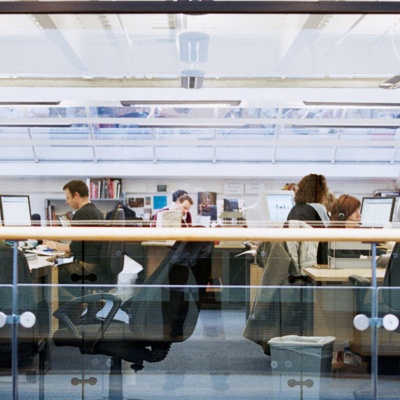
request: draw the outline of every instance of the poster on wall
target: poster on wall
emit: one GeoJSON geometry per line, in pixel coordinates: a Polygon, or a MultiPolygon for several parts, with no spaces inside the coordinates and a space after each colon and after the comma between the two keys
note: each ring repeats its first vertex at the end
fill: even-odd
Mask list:
{"type": "Polygon", "coordinates": [[[163,195],[155,195],[153,198],[153,209],[156,210],[162,209],[162,208],[167,206],[167,196],[163,195]]]}
{"type": "Polygon", "coordinates": [[[144,213],[144,197],[133,197],[127,199],[127,206],[132,210],[133,210],[138,218],[143,218],[144,213]]]}
{"type": "Polygon", "coordinates": [[[211,221],[217,221],[217,193],[213,192],[198,192],[198,215],[202,217],[209,217],[211,221]]]}
{"type": "Polygon", "coordinates": [[[143,208],[144,206],[144,197],[136,197],[134,198],[128,198],[128,206],[131,208],[143,208]]]}

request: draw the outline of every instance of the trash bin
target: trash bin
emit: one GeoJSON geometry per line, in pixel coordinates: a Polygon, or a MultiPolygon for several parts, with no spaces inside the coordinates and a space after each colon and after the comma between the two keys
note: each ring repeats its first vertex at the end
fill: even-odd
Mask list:
{"type": "Polygon", "coordinates": [[[271,364],[272,374],[277,376],[275,382],[278,386],[277,389],[281,394],[282,398],[289,399],[319,399],[322,393],[321,376],[326,376],[330,373],[331,369],[333,353],[333,345],[335,341],[335,337],[329,336],[324,337],[288,335],[289,336],[275,337],[268,341],[271,352],[271,364]]]}

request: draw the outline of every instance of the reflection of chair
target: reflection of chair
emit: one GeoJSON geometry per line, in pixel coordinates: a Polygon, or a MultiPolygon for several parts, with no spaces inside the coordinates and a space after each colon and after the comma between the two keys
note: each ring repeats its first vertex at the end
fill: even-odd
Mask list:
{"type": "MultiPolygon", "coordinates": [[[[48,319],[49,317],[47,303],[43,300],[39,302],[38,292],[38,288],[28,284],[32,283],[29,267],[25,256],[20,252],[18,252],[17,260],[18,270],[18,306],[17,313],[21,320],[17,324],[17,346],[13,348],[12,341],[12,324],[7,323],[0,328],[0,373],[10,375],[12,370],[12,360],[13,350],[16,350],[18,355],[17,360],[18,372],[25,372],[28,378],[35,379],[37,368],[35,362],[35,358],[39,353],[39,369],[41,381],[40,390],[44,389],[42,380],[44,371],[46,349],[47,341],[48,319]],[[33,313],[36,318],[35,325],[29,328],[24,326],[24,314],[28,312],[33,313]]],[[[6,322],[5,317],[9,317],[13,315],[13,308],[12,289],[10,285],[13,283],[13,249],[9,247],[0,246],[0,264],[1,268],[0,281],[0,311],[2,314],[2,324],[6,322]]]]}
{"type": "MultiPolygon", "coordinates": [[[[377,311],[377,317],[382,318],[389,314],[393,314],[400,318],[400,242],[395,244],[386,269],[383,283],[384,289],[378,291],[379,295],[377,311]]],[[[356,314],[363,314],[370,318],[371,316],[371,285],[370,280],[359,275],[351,275],[348,280],[357,290],[354,291],[355,296],[356,314]]],[[[383,374],[388,373],[400,373],[400,356],[378,356],[378,371],[383,374]]],[[[366,361],[370,363],[370,357],[366,357],[366,361]]]]}
{"type": "Polygon", "coordinates": [[[152,275],[146,280],[145,285],[137,287],[134,296],[122,304],[118,297],[110,293],[89,295],[75,300],[62,306],[53,314],[68,326],[55,332],[53,339],[57,346],[71,346],[79,348],[82,354],[102,354],[112,357],[109,391],[110,398],[122,399],[122,360],[132,363],[131,368],[137,371],[143,369],[143,362],[160,362],[168,355],[171,344],[185,340],[191,335],[194,330],[210,273],[213,244],[208,242],[176,242],[164,260],[152,275]],[[99,301],[100,299],[113,301],[112,309],[103,320],[86,314],[76,325],[72,323],[69,316],[70,311],[76,303],[86,303],[99,301]],[[125,313],[127,323],[114,319],[117,314],[125,313]],[[201,289],[195,286],[202,285],[201,289]]]}
{"type": "MultiPolygon", "coordinates": [[[[75,273],[71,275],[71,283],[77,284],[81,283],[83,284],[87,283],[91,285],[113,285],[117,283],[118,275],[123,270],[124,256],[124,249],[125,243],[122,241],[103,241],[101,247],[98,266],[88,274],[82,269],[81,274],[75,273]]],[[[123,209],[117,208],[112,212],[112,215],[106,226],[124,226],[125,216],[123,209]]]]}
{"type": "MultiPolygon", "coordinates": [[[[117,283],[118,275],[123,270],[125,242],[121,241],[107,241],[102,243],[102,247],[100,255],[100,264],[98,270],[96,273],[97,277],[96,284],[109,284],[113,285],[117,283]]],[[[123,209],[118,208],[113,211],[111,218],[111,226],[124,226],[125,222],[125,214],[123,209]]]]}
{"type": "Polygon", "coordinates": [[[257,253],[257,261],[264,269],[247,322],[244,333],[245,337],[258,343],[263,349],[266,354],[270,354],[270,348],[268,341],[273,337],[289,335],[308,335],[312,327],[312,302],[311,291],[305,287],[308,283],[307,275],[302,274],[303,269],[316,262],[317,245],[313,242],[262,242],[258,248],[257,253]]]}

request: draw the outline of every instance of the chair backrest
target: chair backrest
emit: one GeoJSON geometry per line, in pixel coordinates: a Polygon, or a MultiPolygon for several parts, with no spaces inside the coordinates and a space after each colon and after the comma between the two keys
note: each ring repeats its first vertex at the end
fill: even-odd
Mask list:
{"type": "Polygon", "coordinates": [[[384,287],[389,287],[394,289],[391,290],[382,290],[382,296],[384,301],[391,309],[396,310],[400,310],[400,242],[397,242],[394,247],[391,254],[389,262],[387,266],[385,275],[384,280],[384,287]]]}
{"type": "MultiPolygon", "coordinates": [[[[96,284],[116,284],[118,279],[118,274],[122,271],[124,263],[125,246],[125,242],[121,241],[104,241],[102,245],[100,256],[100,264],[97,276],[96,284]]],[[[125,214],[122,208],[116,208],[113,212],[110,222],[110,226],[125,226],[125,214]]]]}

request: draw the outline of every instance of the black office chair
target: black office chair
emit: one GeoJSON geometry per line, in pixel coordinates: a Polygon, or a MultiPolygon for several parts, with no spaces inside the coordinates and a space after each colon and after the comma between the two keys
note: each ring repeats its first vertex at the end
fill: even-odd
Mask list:
{"type": "MultiPolygon", "coordinates": [[[[389,314],[393,314],[400,319],[400,242],[395,244],[386,269],[383,284],[384,289],[379,291],[378,306],[377,308],[378,318],[382,318],[389,314]],[[392,290],[386,289],[387,288],[392,288],[392,290]]],[[[370,280],[359,275],[354,274],[349,277],[349,281],[356,289],[354,292],[355,297],[356,311],[357,314],[363,314],[370,318],[371,314],[371,284],[370,280]]],[[[385,374],[400,373],[400,357],[389,356],[391,357],[378,356],[378,373],[385,374]]],[[[368,369],[370,372],[370,357],[365,357],[368,364],[368,369]]],[[[400,332],[400,328],[397,328],[396,332],[400,332]]]]}
{"type": "MultiPolygon", "coordinates": [[[[103,241],[101,245],[99,264],[96,270],[87,275],[83,272],[80,274],[71,274],[71,284],[79,284],[79,283],[91,285],[113,285],[117,284],[118,278],[118,274],[122,271],[124,263],[125,245],[125,241],[103,241]]],[[[125,226],[125,214],[122,208],[117,208],[113,210],[111,218],[106,221],[106,226],[110,227],[117,226],[125,226]]],[[[84,291],[81,295],[87,294],[84,291]]],[[[104,288],[99,288],[99,290],[104,290],[104,288]]]]}
{"type": "MultiPolygon", "coordinates": [[[[125,243],[124,241],[104,241],[102,245],[100,256],[100,264],[98,270],[96,280],[92,282],[97,285],[99,284],[108,285],[113,285],[117,284],[119,274],[122,270],[124,265],[125,243]]],[[[108,222],[108,226],[114,226],[118,227],[125,226],[125,211],[121,208],[117,208],[113,210],[111,218],[108,222]]]]}
{"type": "Polygon", "coordinates": [[[214,246],[212,242],[176,242],[164,260],[152,275],[146,280],[144,285],[138,286],[134,296],[122,304],[118,297],[110,293],[89,295],[64,305],[55,312],[54,316],[64,322],[68,326],[55,332],[53,340],[57,346],[71,346],[79,348],[81,354],[102,354],[112,357],[109,391],[109,399],[122,399],[122,360],[131,362],[131,368],[137,371],[142,370],[144,362],[160,362],[166,357],[172,344],[186,340],[193,333],[204,296],[208,279],[211,271],[211,259],[214,246]],[[77,303],[95,302],[99,300],[111,300],[113,304],[111,310],[104,319],[82,317],[82,321],[73,324],[69,316],[70,309],[77,303]],[[129,322],[125,323],[115,319],[117,312],[125,312],[129,322]],[[90,321],[89,325],[84,321],[90,321]]]}
{"type": "MultiPolygon", "coordinates": [[[[35,381],[38,370],[40,378],[39,395],[42,399],[44,395],[44,383],[43,379],[46,362],[47,342],[48,337],[49,319],[50,315],[48,311],[48,306],[45,300],[39,298],[39,294],[40,288],[31,285],[31,275],[26,258],[22,252],[18,251],[17,259],[18,273],[18,308],[17,312],[21,319],[28,313],[32,313],[36,320],[31,320],[35,324],[31,327],[24,327],[25,324],[21,320],[17,325],[17,361],[18,373],[25,373],[28,381],[35,381]],[[37,355],[39,359],[36,360],[37,355]]],[[[6,324],[0,328],[0,375],[12,375],[12,358],[13,354],[12,337],[12,325],[7,322],[5,317],[10,317],[13,313],[12,287],[10,286],[13,282],[13,271],[14,249],[0,244],[0,308],[2,324],[6,324]]]]}

